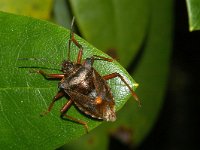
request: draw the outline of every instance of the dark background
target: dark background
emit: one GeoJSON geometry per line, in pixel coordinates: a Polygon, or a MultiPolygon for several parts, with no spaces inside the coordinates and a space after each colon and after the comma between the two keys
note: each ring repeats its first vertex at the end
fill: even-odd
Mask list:
{"type": "Polygon", "coordinates": [[[200,111],[200,71],[200,57],[199,53],[200,49],[200,31],[189,32],[188,17],[185,0],[176,0],[174,9],[175,13],[174,19],[175,19],[174,35],[174,39],[172,56],[171,61],[169,83],[163,108],[158,120],[149,136],[145,140],[138,149],[139,150],[153,149],[156,150],[196,150],[200,149],[199,125],[200,111]]]}

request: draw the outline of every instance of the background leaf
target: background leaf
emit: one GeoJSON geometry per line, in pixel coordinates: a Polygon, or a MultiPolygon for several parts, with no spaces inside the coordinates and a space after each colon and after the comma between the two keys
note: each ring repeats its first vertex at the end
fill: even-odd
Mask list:
{"type": "Polygon", "coordinates": [[[69,9],[69,5],[68,7],[69,4],[65,1],[67,0],[55,0],[54,3],[54,7],[52,8],[54,8],[53,12],[54,10],[54,15],[53,17],[56,23],[60,25],[69,29],[70,29],[71,23],[71,13],[69,9]]]}
{"type": "Polygon", "coordinates": [[[12,0],[1,0],[0,3],[0,11],[10,12],[11,13],[15,13],[21,15],[31,16],[36,18],[47,19],[45,20],[50,20],[51,15],[51,11],[53,3],[53,0],[42,0],[44,1],[38,0],[22,0],[18,1],[12,0]]]}
{"type": "MultiPolygon", "coordinates": [[[[57,73],[60,66],[61,61],[66,58],[66,46],[69,36],[69,31],[55,25],[47,22],[26,17],[9,14],[0,12],[0,68],[1,72],[0,77],[1,78],[0,85],[0,134],[4,136],[0,136],[0,148],[7,149],[26,149],[31,147],[33,149],[54,149],[83,135],[85,132],[84,128],[80,125],[69,121],[65,121],[59,118],[59,111],[66,101],[65,98],[57,102],[51,113],[44,117],[40,117],[40,113],[46,109],[57,91],[57,85],[58,81],[49,81],[45,79],[40,75],[28,72],[32,69],[25,67],[38,67],[50,73],[57,73]],[[29,58],[31,57],[49,60],[47,61],[19,61],[18,58],[29,58]]],[[[129,97],[130,95],[129,90],[118,78],[109,81],[110,87],[111,87],[115,98],[117,110],[121,108],[129,97]]],[[[122,67],[117,62],[111,63],[101,61],[94,63],[94,66],[102,75],[117,71],[124,76],[127,81],[132,85],[134,85],[134,81],[122,67]]],[[[100,121],[94,120],[82,114],[73,106],[69,111],[69,115],[87,122],[90,130],[94,128],[102,122],[100,121]]],[[[77,40],[84,46],[84,58],[88,57],[94,54],[108,56],[95,48],[80,38],[76,36],[77,40]]],[[[72,61],[76,60],[78,48],[73,45],[72,48],[72,61]]]]}
{"type": "Polygon", "coordinates": [[[198,0],[186,0],[187,4],[188,11],[189,21],[189,25],[190,27],[189,26],[190,31],[199,30],[200,28],[200,1],[198,0]]]}

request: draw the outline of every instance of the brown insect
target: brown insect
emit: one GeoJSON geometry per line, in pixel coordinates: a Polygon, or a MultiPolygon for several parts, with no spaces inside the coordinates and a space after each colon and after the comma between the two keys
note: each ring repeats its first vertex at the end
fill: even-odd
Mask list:
{"type": "MultiPolygon", "coordinates": [[[[106,81],[113,78],[118,77],[122,80],[129,89],[134,98],[140,103],[139,99],[135,93],[129,85],[120,74],[116,73],[109,74],[102,77],[93,67],[93,63],[97,60],[101,60],[111,62],[114,60],[105,57],[94,55],[82,61],[83,49],[82,44],[81,46],[75,38],[74,34],[71,29],[69,42],[68,43],[68,59],[63,61],[61,70],[63,74],[48,74],[41,70],[36,71],[41,74],[46,78],[61,79],[61,80],[58,84],[59,91],[58,92],[53,99],[47,110],[44,114],[50,112],[55,102],[63,96],[68,95],[70,98],[66,103],[60,110],[61,114],[61,118],[66,118],[83,125],[88,133],[88,127],[86,122],[80,120],[70,116],[66,114],[70,107],[74,104],[83,112],[91,117],[108,121],[115,121],[116,119],[115,106],[115,102],[111,90],[106,81]],[[70,59],[70,47],[72,41],[79,49],[77,58],[77,62],[72,62],[70,59]]],[[[71,27],[72,28],[74,20],[73,18],[71,27]]]]}

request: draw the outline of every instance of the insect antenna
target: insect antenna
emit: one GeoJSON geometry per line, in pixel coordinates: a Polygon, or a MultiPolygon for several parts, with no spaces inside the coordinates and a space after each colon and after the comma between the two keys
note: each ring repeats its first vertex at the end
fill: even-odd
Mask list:
{"type": "MultiPolygon", "coordinates": [[[[29,60],[31,61],[35,61],[44,62],[42,63],[46,62],[50,64],[52,64],[56,66],[60,66],[60,64],[50,61],[44,58],[37,58],[31,57],[29,58],[18,58],[18,60],[22,60],[29,61],[29,60]]],[[[33,68],[38,68],[36,67],[30,67],[33,68]]],[[[20,68],[22,68],[21,66],[20,68]]]]}
{"type": "Polygon", "coordinates": [[[67,60],[70,61],[70,53],[71,41],[73,40],[71,40],[73,32],[73,27],[75,19],[75,17],[73,16],[70,28],[70,36],[68,44],[68,53],[67,60]]]}

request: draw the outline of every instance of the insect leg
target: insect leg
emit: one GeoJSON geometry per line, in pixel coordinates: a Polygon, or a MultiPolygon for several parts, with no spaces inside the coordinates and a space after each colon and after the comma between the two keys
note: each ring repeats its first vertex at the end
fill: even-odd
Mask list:
{"type": "Polygon", "coordinates": [[[64,76],[64,74],[48,74],[41,70],[39,70],[35,72],[38,73],[42,75],[46,78],[48,79],[51,78],[58,79],[62,79],[64,76]]]}
{"type": "Polygon", "coordinates": [[[141,102],[136,94],[132,89],[130,86],[125,80],[119,73],[113,73],[103,76],[104,79],[107,80],[117,77],[119,77],[125,84],[129,89],[132,95],[139,104],[139,106],[141,106],[141,102]]]}
{"type": "Polygon", "coordinates": [[[74,34],[73,32],[71,36],[71,40],[79,49],[79,50],[77,58],[77,63],[80,64],[81,64],[82,57],[83,53],[83,48],[81,44],[80,45],[76,39],[75,40],[74,34]]]}
{"type": "Polygon", "coordinates": [[[61,113],[61,118],[64,119],[66,118],[70,120],[80,124],[83,125],[87,133],[88,133],[88,127],[86,122],[79,120],[66,114],[66,113],[69,109],[73,103],[72,99],[71,101],[70,99],[62,108],[60,111],[61,113]]]}
{"type": "Polygon", "coordinates": [[[43,116],[50,112],[55,102],[60,98],[64,96],[64,92],[63,91],[59,91],[54,97],[47,110],[47,111],[44,112],[40,115],[43,116]]]}
{"type": "Polygon", "coordinates": [[[68,44],[68,59],[70,62],[70,52],[71,42],[72,40],[71,41],[72,37],[73,31],[72,32],[73,28],[72,30],[75,18],[74,16],[71,23],[70,34],[70,38],[68,44]]]}
{"type": "Polygon", "coordinates": [[[73,18],[71,26],[70,34],[70,38],[68,44],[68,60],[70,60],[70,50],[71,42],[73,42],[79,49],[77,60],[77,63],[80,64],[81,64],[82,57],[83,53],[83,48],[81,44],[80,45],[76,39],[75,40],[74,34],[72,30],[73,25],[74,21],[74,18],[73,18]]]}
{"type": "Polygon", "coordinates": [[[96,60],[101,60],[111,62],[114,60],[103,56],[95,55],[94,54],[91,58],[91,59],[96,60]]]}
{"type": "Polygon", "coordinates": [[[94,55],[88,58],[86,58],[86,59],[83,63],[83,65],[88,65],[89,63],[89,66],[92,66],[95,60],[101,60],[111,62],[114,60],[106,57],[105,57],[97,55],[94,55]]]}

